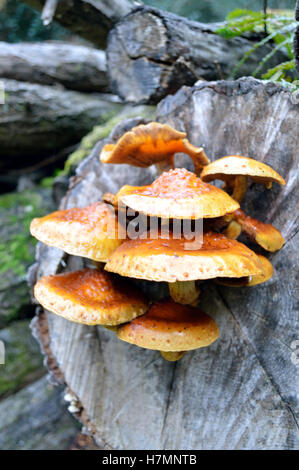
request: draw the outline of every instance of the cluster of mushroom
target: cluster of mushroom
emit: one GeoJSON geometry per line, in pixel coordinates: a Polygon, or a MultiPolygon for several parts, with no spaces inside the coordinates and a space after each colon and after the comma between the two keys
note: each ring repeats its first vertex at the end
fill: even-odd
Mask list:
{"type": "Polygon", "coordinates": [[[197,307],[200,292],[198,283],[209,278],[220,284],[231,286],[253,286],[266,281],[273,275],[273,267],[268,259],[256,253],[235,239],[243,232],[266,250],[273,252],[281,248],[284,242],[282,235],[276,228],[245,215],[239,204],[245,194],[248,177],[271,188],[272,182],[285,183],[282,177],[267,165],[249,158],[238,156],[224,157],[210,163],[203,149],[193,146],[187,139],[185,133],[179,132],[165,124],[150,123],[133,128],[122,136],[116,144],[108,144],[103,147],[100,158],[103,163],[126,164],[142,167],[157,164],[160,175],[152,184],[141,187],[124,185],[116,195],[106,193],[102,200],[86,207],[57,211],[43,218],[34,219],[31,224],[31,232],[38,240],[61,249],[70,254],[94,260],[95,266],[81,270],[43,277],[36,283],[34,291],[36,299],[48,310],[72,321],[88,325],[101,325],[113,330],[120,339],[144,348],[160,351],[164,358],[171,361],[178,360],[186,351],[208,346],[218,338],[219,332],[216,322],[197,307]],[[149,300],[137,286],[122,277],[168,283],[170,297],[157,302],[149,300]],[[137,236],[129,237],[127,208],[142,216],[145,221],[137,236]],[[174,168],[174,155],[179,152],[187,153],[194,162],[195,174],[183,168],[174,168]],[[224,190],[208,183],[218,178],[225,182],[224,190]],[[182,225],[189,220],[189,231],[182,233],[182,225]],[[155,220],[155,230],[152,230],[151,220],[155,220]]]}

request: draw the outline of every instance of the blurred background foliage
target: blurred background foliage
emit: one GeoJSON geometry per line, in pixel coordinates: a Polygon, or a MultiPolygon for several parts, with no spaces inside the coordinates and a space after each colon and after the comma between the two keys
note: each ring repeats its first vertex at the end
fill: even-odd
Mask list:
{"type": "MultiPolygon", "coordinates": [[[[0,0],[0,40],[9,42],[28,41],[37,41],[55,39],[65,39],[71,35],[63,28],[55,22],[49,27],[44,27],[40,18],[40,14],[18,0],[0,0]]],[[[211,22],[223,20],[229,12],[237,8],[241,9],[262,10],[263,6],[263,0],[223,0],[219,1],[215,0],[144,0],[145,4],[169,11],[191,19],[203,22],[211,22]]],[[[294,10],[295,4],[295,0],[268,0],[268,8],[273,9],[290,9],[294,10]]]]}

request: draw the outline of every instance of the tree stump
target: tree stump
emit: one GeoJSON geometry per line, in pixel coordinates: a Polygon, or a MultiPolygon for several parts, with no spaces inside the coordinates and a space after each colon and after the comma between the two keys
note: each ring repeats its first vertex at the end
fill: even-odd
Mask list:
{"type": "MultiPolygon", "coordinates": [[[[200,306],[215,319],[220,327],[220,337],[211,347],[187,353],[177,364],[164,361],[157,351],[146,350],[119,341],[113,333],[102,328],[78,325],[46,312],[37,316],[34,321],[34,330],[42,345],[50,368],[58,381],[66,383],[78,401],[79,417],[99,445],[114,449],[293,449],[298,447],[298,341],[298,311],[295,306],[297,295],[295,277],[298,266],[298,225],[295,218],[298,206],[298,145],[299,109],[285,89],[253,79],[241,79],[234,82],[200,82],[191,88],[183,87],[176,95],[167,97],[159,106],[159,119],[187,132],[193,145],[203,145],[210,159],[230,154],[243,154],[268,163],[280,172],[288,184],[282,188],[275,184],[270,191],[257,184],[248,189],[244,207],[251,215],[278,226],[285,238],[285,245],[280,251],[269,256],[275,268],[274,277],[265,285],[236,289],[217,286],[211,282],[204,283],[200,306]]],[[[117,191],[122,184],[144,184],[154,179],[153,169],[146,170],[123,166],[100,164],[98,157],[102,143],[98,143],[92,153],[79,167],[62,204],[63,208],[86,205],[99,199],[105,191],[117,191]]],[[[76,269],[82,267],[83,259],[65,255],[57,249],[39,245],[36,264],[31,270],[31,283],[41,276],[67,269],[76,269]]],[[[158,294],[162,295],[164,284],[158,284],[158,294]]]]}

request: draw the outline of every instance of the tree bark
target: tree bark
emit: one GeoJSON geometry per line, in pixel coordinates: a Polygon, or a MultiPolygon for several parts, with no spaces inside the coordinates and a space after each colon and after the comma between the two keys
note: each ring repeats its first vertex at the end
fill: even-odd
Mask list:
{"type": "Polygon", "coordinates": [[[5,104],[0,106],[0,169],[7,168],[15,168],[17,164],[22,167],[22,162],[27,165],[32,161],[40,160],[47,155],[80,141],[82,137],[96,125],[102,123],[120,110],[122,106],[113,95],[104,95],[98,94],[88,95],[74,91],[65,90],[54,87],[4,79],[5,99],[5,104]]]}
{"type": "Polygon", "coordinates": [[[105,92],[109,91],[108,79],[106,71],[106,57],[104,52],[102,51],[79,45],[70,44],[58,42],[28,43],[21,43],[13,44],[0,42],[0,77],[35,83],[39,83],[49,85],[59,83],[70,89],[91,92],[95,91],[100,92],[105,92]]]}
{"type": "MultiPolygon", "coordinates": [[[[295,305],[298,262],[297,250],[299,237],[295,216],[298,211],[298,184],[297,157],[299,136],[293,132],[299,125],[298,106],[292,103],[289,92],[281,87],[251,79],[241,79],[236,81],[203,82],[192,88],[184,87],[175,95],[167,98],[159,105],[159,119],[186,133],[193,144],[202,145],[211,159],[230,154],[242,154],[269,163],[287,179],[285,188],[274,184],[271,191],[257,184],[247,190],[245,208],[250,214],[275,225],[282,231],[286,242],[280,251],[269,256],[275,268],[275,275],[266,285],[236,289],[217,286],[211,282],[203,284],[200,307],[213,317],[220,326],[220,339],[209,347],[188,353],[177,363],[168,363],[155,351],[145,350],[117,340],[114,333],[99,327],[89,327],[72,323],[48,312],[35,317],[35,331],[44,348],[50,368],[60,381],[64,380],[76,398],[80,418],[100,446],[117,449],[294,449],[298,447],[297,423],[298,399],[298,380],[296,376],[296,345],[298,326],[298,316],[295,305]]],[[[98,156],[103,142],[99,142],[90,155],[79,167],[61,207],[83,206],[100,199],[103,193],[117,191],[122,184],[146,184],[154,178],[153,169],[143,169],[126,166],[100,164],[98,156]]],[[[30,271],[31,285],[41,276],[63,270],[81,268],[85,262],[81,258],[64,255],[58,250],[39,244],[36,263],[30,271]]],[[[154,298],[165,296],[165,284],[135,281],[154,298]]],[[[177,160],[179,167],[185,160],[177,160]]]]}
{"type": "MultiPolygon", "coordinates": [[[[59,0],[54,16],[54,20],[58,21],[63,26],[71,30],[73,33],[83,37],[101,49],[105,49],[106,45],[107,36],[110,30],[120,18],[130,12],[134,5],[133,0],[59,0]]],[[[42,12],[45,4],[44,0],[22,0],[36,10],[42,12]]]]}
{"type": "MultiPolygon", "coordinates": [[[[107,54],[107,64],[113,90],[126,100],[136,102],[157,102],[166,95],[174,93],[183,85],[191,85],[200,78],[208,80],[220,79],[229,77],[238,63],[257,43],[257,39],[253,40],[243,37],[238,37],[228,40],[215,33],[217,26],[199,23],[165,12],[151,8],[139,7],[120,21],[111,32],[108,39],[107,54]]],[[[267,44],[256,49],[248,58],[238,71],[237,76],[251,75],[263,57],[273,49],[267,44]]],[[[261,72],[262,73],[269,67],[276,65],[287,58],[283,53],[278,53],[268,62],[261,72]]]]}

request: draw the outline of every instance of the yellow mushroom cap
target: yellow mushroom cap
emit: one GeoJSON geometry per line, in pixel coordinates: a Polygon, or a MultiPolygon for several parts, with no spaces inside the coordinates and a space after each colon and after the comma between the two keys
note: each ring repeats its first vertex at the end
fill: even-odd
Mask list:
{"type": "Polygon", "coordinates": [[[242,278],[217,278],[216,281],[219,284],[231,287],[250,286],[254,286],[265,282],[269,280],[273,275],[274,270],[272,265],[270,261],[265,257],[259,254],[257,254],[261,264],[263,271],[259,274],[246,277],[242,278]]]}
{"type": "Polygon", "coordinates": [[[170,300],[164,300],[152,305],[146,314],[134,320],[127,324],[120,326],[117,330],[117,336],[122,340],[144,348],[162,351],[184,351],[191,350],[207,346],[214,342],[219,336],[219,330],[217,325],[213,319],[197,308],[189,306],[178,304],[170,300]]]}
{"type": "Polygon", "coordinates": [[[46,309],[73,322],[89,325],[117,325],[129,321],[146,312],[148,303],[143,295],[134,287],[124,280],[114,278],[108,273],[94,269],[85,269],[79,271],[47,276],[40,279],[34,287],[34,294],[39,303],[46,309]]]}
{"type": "Polygon", "coordinates": [[[276,182],[285,185],[285,180],[274,170],[269,165],[251,158],[235,155],[222,157],[216,160],[204,167],[200,176],[205,182],[212,181],[216,179],[225,180],[231,176],[235,176],[242,175],[250,177],[253,180],[260,183],[266,184],[270,182],[276,182]]]}
{"type": "Polygon", "coordinates": [[[212,185],[205,183],[193,173],[183,168],[167,171],[156,179],[151,185],[136,187],[127,185],[122,187],[116,196],[116,202],[125,205],[138,212],[151,216],[176,219],[197,219],[218,217],[234,211],[239,208],[239,204],[224,191],[212,185]]]}
{"type": "MultiPolygon", "coordinates": [[[[103,148],[100,154],[100,159],[102,163],[125,164],[129,164],[139,167],[146,167],[172,158],[175,153],[182,152],[186,153],[195,158],[199,155],[201,159],[205,157],[202,156],[202,149],[193,146],[186,140],[186,133],[178,131],[166,124],[162,124],[154,122],[144,125],[140,125],[131,129],[120,138],[116,144],[106,144],[103,148]]],[[[208,158],[205,163],[209,163],[208,158]]]]}
{"type": "Polygon", "coordinates": [[[59,210],[41,218],[36,218],[32,220],[30,227],[31,234],[45,244],[59,248],[70,254],[105,262],[111,254],[122,242],[122,240],[117,239],[118,229],[117,220],[113,209],[108,205],[102,202],[97,202],[84,208],[75,208],[64,210],[59,210]]]}
{"type": "Polygon", "coordinates": [[[106,270],[125,276],[149,280],[170,282],[209,279],[217,277],[242,277],[261,273],[262,269],[259,259],[255,253],[243,244],[235,240],[227,239],[224,235],[206,231],[203,235],[203,243],[200,249],[190,249],[189,241],[183,238],[177,239],[169,237],[169,239],[161,238],[161,233],[157,239],[137,239],[125,241],[111,256],[105,267],[106,270]]]}

